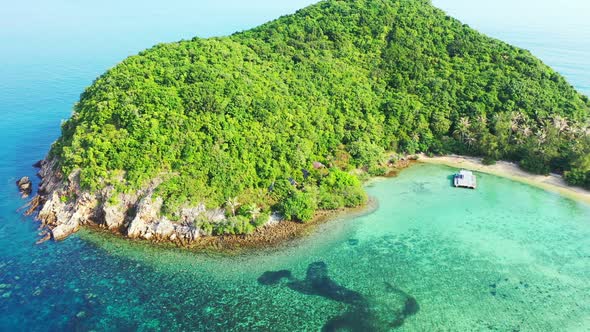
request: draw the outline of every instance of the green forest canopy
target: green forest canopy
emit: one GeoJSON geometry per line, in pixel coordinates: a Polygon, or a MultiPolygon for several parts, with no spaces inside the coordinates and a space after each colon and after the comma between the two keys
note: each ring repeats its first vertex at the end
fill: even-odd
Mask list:
{"type": "MultiPolygon", "coordinates": [[[[589,99],[575,90],[564,78],[526,51],[482,35],[423,0],[326,0],[256,28],[227,37],[191,40],[159,45],[128,58],[101,76],[82,94],[52,151],[65,175],[80,168],[80,184],[91,191],[113,183],[121,190],[138,189],[156,176],[165,179],[157,193],[165,198],[165,211],[172,215],[179,206],[206,202],[208,206],[222,206],[228,197],[238,197],[241,202],[256,203],[266,211],[275,202],[290,214],[295,209],[335,208],[360,204],[364,199],[359,182],[343,171],[361,167],[376,173],[384,151],[407,153],[458,153],[484,156],[489,163],[501,159],[518,161],[523,168],[536,173],[565,172],[569,182],[590,187],[590,144],[588,136],[589,99]],[[335,166],[327,171],[313,171],[306,179],[301,169],[312,170],[313,161],[335,166]],[[299,183],[298,189],[284,182],[290,178],[299,183]]],[[[303,217],[293,214],[294,219],[308,219],[308,210],[303,217]]]]}

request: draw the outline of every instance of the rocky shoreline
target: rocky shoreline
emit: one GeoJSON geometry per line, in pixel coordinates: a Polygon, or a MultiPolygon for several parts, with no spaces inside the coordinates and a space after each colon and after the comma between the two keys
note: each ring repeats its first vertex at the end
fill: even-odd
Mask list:
{"type": "Polygon", "coordinates": [[[56,160],[46,160],[39,163],[40,169],[38,175],[41,179],[37,195],[28,204],[26,215],[34,215],[37,220],[41,222],[42,235],[44,240],[51,239],[59,241],[78,231],[81,226],[99,227],[133,239],[141,239],[157,241],[168,241],[183,246],[188,245],[205,234],[194,225],[194,220],[201,215],[211,220],[219,220],[224,218],[221,210],[208,210],[202,205],[182,211],[182,222],[174,222],[164,217],[159,216],[162,203],[162,199],[154,196],[154,190],[159,183],[153,180],[146,188],[131,194],[116,194],[115,204],[112,199],[114,188],[108,187],[94,194],[81,190],[77,180],[78,173],[74,172],[65,178],[58,169],[56,160]]]}
{"type": "MultiPolygon", "coordinates": [[[[346,208],[337,210],[323,211],[318,211],[313,220],[307,223],[298,222],[286,220],[270,225],[264,226],[258,229],[254,233],[247,235],[236,235],[202,236],[187,244],[180,246],[176,243],[168,241],[152,239],[148,240],[142,239],[135,239],[135,241],[164,248],[168,248],[171,246],[180,247],[184,250],[213,253],[218,254],[227,254],[231,255],[238,254],[251,250],[275,249],[293,243],[292,241],[303,238],[312,233],[320,226],[337,218],[342,217],[349,218],[366,214],[377,208],[377,203],[371,199],[367,205],[357,208],[350,209],[346,208]]],[[[86,228],[91,230],[94,234],[101,234],[107,238],[113,236],[121,237],[121,234],[111,232],[106,229],[98,227],[86,226],[86,228]]]]}
{"type": "MultiPolygon", "coordinates": [[[[283,220],[276,214],[271,215],[267,224],[249,235],[234,235],[210,236],[196,226],[196,218],[204,218],[213,222],[224,222],[226,213],[221,209],[206,209],[203,203],[195,207],[181,209],[181,221],[172,221],[161,215],[162,199],[154,195],[154,190],[159,184],[158,180],[152,181],[147,187],[130,194],[114,194],[114,188],[108,187],[94,194],[81,190],[77,180],[78,173],[74,172],[66,178],[58,169],[56,160],[42,160],[33,166],[39,168],[38,176],[41,180],[37,194],[27,205],[26,215],[32,215],[41,223],[38,243],[52,239],[56,241],[63,240],[83,227],[99,229],[132,239],[145,240],[156,243],[169,243],[188,248],[233,249],[245,247],[269,247],[296,238],[308,233],[316,225],[337,215],[356,213],[366,210],[366,206],[354,209],[343,209],[332,211],[318,211],[313,221],[306,224],[283,220]]],[[[387,177],[396,176],[399,170],[412,165],[411,159],[402,158],[398,163],[389,165],[387,177]]]]}

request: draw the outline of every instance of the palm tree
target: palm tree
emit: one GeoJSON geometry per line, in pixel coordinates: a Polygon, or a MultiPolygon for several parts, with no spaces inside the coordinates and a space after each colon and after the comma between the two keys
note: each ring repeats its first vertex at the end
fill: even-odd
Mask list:
{"type": "Polygon", "coordinates": [[[237,197],[232,197],[234,198],[228,198],[226,202],[226,206],[231,209],[233,217],[234,216],[236,215],[236,210],[239,205],[239,203],[237,197]]]}
{"type": "Polygon", "coordinates": [[[473,135],[469,134],[466,137],[466,141],[467,145],[471,147],[474,146],[477,141],[475,137],[473,135]]]}
{"type": "Polygon", "coordinates": [[[539,147],[545,143],[547,139],[547,135],[546,130],[547,129],[543,128],[539,130],[538,130],[536,134],[538,141],[538,147],[539,147]]]}
{"type": "Polygon", "coordinates": [[[525,120],[525,116],[522,112],[522,110],[519,110],[515,112],[512,112],[512,117],[518,122],[523,122],[521,121],[525,120]]]}
{"type": "Polygon", "coordinates": [[[485,114],[480,114],[477,119],[480,124],[486,126],[487,126],[487,122],[488,122],[487,118],[485,114]]]}
{"type": "Polygon", "coordinates": [[[556,129],[557,129],[559,133],[561,133],[569,129],[569,126],[566,119],[558,115],[557,115],[551,120],[553,120],[553,124],[556,129]]]}
{"type": "Polygon", "coordinates": [[[512,112],[510,115],[510,127],[513,133],[518,132],[520,128],[520,121],[523,117],[521,113],[519,112],[512,112]]]}
{"type": "Polygon", "coordinates": [[[457,127],[455,131],[455,134],[460,136],[462,142],[463,141],[464,142],[468,134],[469,136],[469,130],[471,126],[471,125],[470,121],[468,117],[462,117],[457,124],[457,127]]]}
{"type": "Polygon", "coordinates": [[[527,125],[525,124],[522,128],[522,135],[527,138],[532,134],[532,132],[531,128],[527,125]]]}
{"type": "Polygon", "coordinates": [[[252,218],[252,220],[254,220],[260,215],[261,211],[261,210],[256,204],[252,204],[249,208],[248,212],[249,212],[252,218]]]}

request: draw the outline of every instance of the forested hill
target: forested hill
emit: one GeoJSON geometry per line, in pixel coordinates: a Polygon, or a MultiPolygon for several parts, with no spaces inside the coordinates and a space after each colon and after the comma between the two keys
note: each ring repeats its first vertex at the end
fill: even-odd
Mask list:
{"type": "Polygon", "coordinates": [[[259,27],[227,37],[191,40],[159,45],[127,59],[100,77],[83,93],[71,119],[63,125],[63,134],[50,151],[66,175],[80,168],[80,184],[91,192],[113,183],[119,191],[138,189],[157,176],[164,180],[156,192],[164,198],[165,212],[172,216],[179,207],[204,202],[210,207],[223,205],[232,196],[245,203],[255,203],[265,209],[290,199],[294,205],[327,208],[358,204],[362,199],[342,188],[358,187],[358,183],[337,169],[363,168],[377,174],[384,151],[440,153],[454,152],[485,156],[487,161],[502,159],[519,161],[523,168],[534,172],[565,171],[570,182],[590,186],[590,144],[588,136],[589,99],[576,91],[564,78],[528,52],[482,35],[423,0],[326,0],[259,27]],[[311,171],[314,161],[335,167],[324,173],[314,171],[310,178],[302,169],[311,171]],[[296,189],[283,188],[288,178],[300,184],[296,189]]]}

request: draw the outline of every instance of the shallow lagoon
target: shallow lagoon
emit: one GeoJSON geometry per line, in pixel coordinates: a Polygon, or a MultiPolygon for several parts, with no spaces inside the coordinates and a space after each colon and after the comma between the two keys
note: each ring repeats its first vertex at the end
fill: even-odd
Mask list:
{"type": "Polygon", "coordinates": [[[119,329],[252,330],[318,330],[325,326],[346,326],[357,330],[398,328],[409,331],[434,330],[521,330],[525,331],[582,330],[590,324],[590,207],[532,187],[490,175],[478,174],[479,189],[475,191],[451,188],[449,177],[455,169],[432,165],[419,165],[404,171],[398,178],[374,182],[367,190],[379,202],[379,208],[361,217],[337,219],[321,225],[313,234],[282,247],[229,257],[215,254],[198,254],[175,249],[163,249],[86,231],[65,243],[42,245],[38,252],[55,260],[48,275],[46,266],[36,265],[15,281],[10,262],[0,265],[3,284],[10,283],[2,292],[12,292],[1,306],[17,305],[18,300],[45,303],[33,325],[57,328],[109,329],[116,325],[119,329]],[[68,255],[61,259],[60,250],[68,255]]]}

